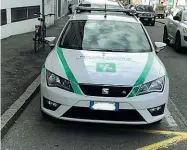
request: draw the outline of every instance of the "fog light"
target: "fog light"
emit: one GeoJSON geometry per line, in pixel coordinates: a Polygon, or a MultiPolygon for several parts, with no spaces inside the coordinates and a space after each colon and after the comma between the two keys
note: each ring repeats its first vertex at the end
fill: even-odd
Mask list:
{"type": "Polygon", "coordinates": [[[184,40],[187,41],[187,36],[184,36],[184,40]]]}
{"type": "Polygon", "coordinates": [[[43,107],[47,109],[55,111],[60,105],[60,104],[49,100],[44,97],[43,98],[43,107]]]}
{"type": "Polygon", "coordinates": [[[151,108],[148,109],[148,111],[152,114],[150,115],[155,116],[162,115],[164,112],[165,104],[163,104],[163,105],[151,108]]]}

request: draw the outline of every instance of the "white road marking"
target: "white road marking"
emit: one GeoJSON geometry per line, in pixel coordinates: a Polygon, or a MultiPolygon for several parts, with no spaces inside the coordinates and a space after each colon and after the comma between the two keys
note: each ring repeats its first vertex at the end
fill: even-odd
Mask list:
{"type": "Polygon", "coordinates": [[[181,113],[171,98],[168,100],[170,101],[174,108],[174,109],[182,122],[185,126],[187,130],[187,121],[183,115],[181,113]]]}
{"type": "Polygon", "coordinates": [[[166,110],[166,112],[165,117],[169,125],[169,126],[173,127],[177,127],[178,126],[176,122],[169,111],[167,107],[166,110]]]}
{"type": "Polygon", "coordinates": [[[40,84],[40,75],[39,75],[26,90],[10,107],[5,111],[1,117],[1,133],[4,132],[5,128],[7,128],[12,121],[15,121],[14,118],[17,114],[18,115],[20,109],[22,109],[22,108],[33,94],[39,86],[40,84]]]}

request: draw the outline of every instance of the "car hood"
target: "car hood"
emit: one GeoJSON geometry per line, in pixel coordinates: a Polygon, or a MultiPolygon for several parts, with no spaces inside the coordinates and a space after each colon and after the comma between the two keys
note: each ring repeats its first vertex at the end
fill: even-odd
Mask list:
{"type": "Polygon", "coordinates": [[[78,83],[100,84],[115,85],[124,85],[133,86],[136,82],[140,76],[147,74],[145,82],[157,79],[161,74],[164,70],[162,63],[158,59],[154,52],[144,53],[133,53],[111,52],[100,52],[96,51],[76,50],[64,49],[58,48],[52,52],[54,54],[49,55],[47,60],[51,62],[51,66],[49,66],[50,62],[46,68],[49,67],[51,71],[60,76],[72,80],[70,79],[73,75],[78,83]],[[152,61],[148,60],[151,54],[153,59],[152,61]]]}
{"type": "Polygon", "coordinates": [[[187,26],[187,21],[183,21],[183,23],[185,26],[186,28],[187,26]]]}
{"type": "Polygon", "coordinates": [[[146,12],[141,11],[137,11],[138,14],[154,14],[154,12],[148,12],[144,11],[146,12]]]}

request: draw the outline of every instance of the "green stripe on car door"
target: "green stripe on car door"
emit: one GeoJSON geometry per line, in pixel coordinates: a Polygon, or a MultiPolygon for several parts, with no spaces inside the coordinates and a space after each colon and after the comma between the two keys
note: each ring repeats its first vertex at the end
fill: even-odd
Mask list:
{"type": "Polygon", "coordinates": [[[71,83],[73,89],[76,94],[82,95],[82,93],[79,87],[78,83],[73,74],[67,63],[63,53],[63,50],[61,48],[57,48],[57,53],[59,57],[64,68],[66,74],[68,78],[71,83]]]}
{"type": "Polygon", "coordinates": [[[154,55],[156,55],[152,52],[148,54],[148,58],[145,66],[141,74],[134,85],[132,90],[128,97],[131,97],[136,96],[140,86],[143,84],[149,73],[153,64],[154,59],[154,55]]]}
{"type": "Polygon", "coordinates": [[[45,65],[43,65],[41,71],[45,71],[45,65]]]}
{"type": "Polygon", "coordinates": [[[166,71],[166,78],[169,79],[168,74],[166,71]]]}

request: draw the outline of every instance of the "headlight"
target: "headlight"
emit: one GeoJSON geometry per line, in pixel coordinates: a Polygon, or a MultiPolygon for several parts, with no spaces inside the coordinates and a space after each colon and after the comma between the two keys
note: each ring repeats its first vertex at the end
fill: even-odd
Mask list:
{"type": "Polygon", "coordinates": [[[73,92],[73,91],[70,81],[58,76],[59,75],[57,75],[53,73],[48,70],[46,70],[46,74],[47,84],[49,87],[58,87],[68,91],[73,92]]]}
{"type": "Polygon", "coordinates": [[[187,33],[187,28],[183,28],[184,33],[187,33]]]}
{"type": "Polygon", "coordinates": [[[141,95],[153,92],[162,92],[164,88],[165,81],[165,77],[161,77],[161,78],[155,80],[141,85],[141,87],[140,87],[137,95],[141,95]]]}

